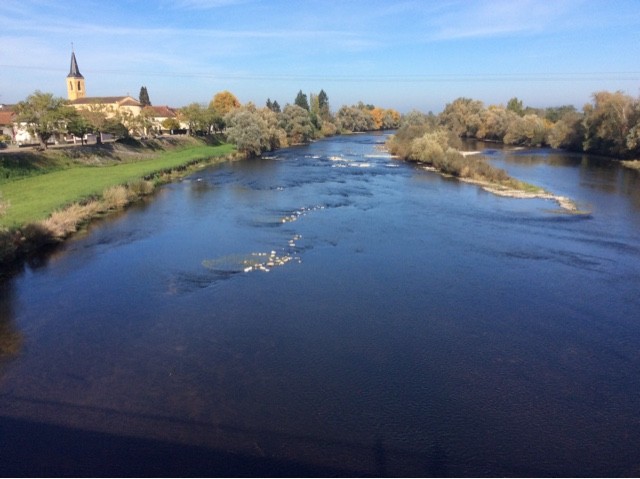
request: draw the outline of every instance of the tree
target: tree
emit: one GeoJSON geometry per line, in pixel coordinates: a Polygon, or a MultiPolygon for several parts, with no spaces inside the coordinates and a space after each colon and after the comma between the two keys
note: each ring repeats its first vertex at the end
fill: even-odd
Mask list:
{"type": "Polygon", "coordinates": [[[481,124],[480,117],[480,113],[483,109],[482,102],[468,98],[458,98],[451,103],[446,105],[444,110],[440,115],[440,121],[441,125],[445,126],[455,133],[458,137],[474,137],[481,124]]]}
{"type": "Polygon", "coordinates": [[[508,101],[506,109],[515,113],[520,116],[524,116],[525,112],[523,106],[523,102],[516,97],[513,97],[508,101]]]}
{"type": "Polygon", "coordinates": [[[68,132],[76,137],[81,138],[81,143],[84,144],[84,136],[88,133],[92,132],[94,129],[93,125],[83,116],[77,112],[75,110],[68,118],[66,125],[68,132]]]}
{"type": "Polygon", "coordinates": [[[278,114],[270,109],[264,108],[258,111],[258,113],[264,122],[266,127],[266,129],[263,135],[265,151],[269,151],[288,146],[288,140],[286,131],[279,125],[279,121],[278,114]]]}
{"type": "Polygon", "coordinates": [[[66,99],[55,97],[50,93],[43,93],[38,90],[29,96],[26,100],[19,103],[16,107],[17,121],[26,123],[28,130],[39,139],[41,146],[46,149],[48,140],[57,133],[63,133],[66,129],[66,120],[73,114],[73,108],[66,106],[66,99]]]}
{"type": "Polygon", "coordinates": [[[492,105],[480,112],[480,125],[476,133],[476,138],[484,140],[502,141],[507,131],[509,124],[517,118],[517,114],[512,111],[508,110],[503,106],[494,106],[492,105]]]}
{"type": "Polygon", "coordinates": [[[146,86],[142,86],[140,90],[139,96],[139,100],[142,106],[143,107],[147,106],[151,106],[151,104],[146,86]]]}
{"type": "Polygon", "coordinates": [[[129,137],[129,131],[127,127],[122,123],[115,118],[111,118],[106,120],[103,126],[101,131],[114,135],[116,137],[125,138],[129,137]]]}
{"type": "Polygon", "coordinates": [[[509,124],[503,140],[505,144],[536,146],[541,146],[547,143],[547,134],[550,129],[550,125],[545,119],[533,114],[527,114],[522,117],[516,116],[509,124]]]}
{"type": "Polygon", "coordinates": [[[584,150],[609,155],[628,156],[627,136],[634,135],[633,130],[639,120],[637,119],[638,113],[637,101],[620,91],[613,93],[601,90],[593,95],[594,103],[585,105],[584,110],[585,117],[583,123],[585,130],[584,150]]]}
{"type": "Polygon", "coordinates": [[[302,90],[300,90],[297,95],[295,99],[294,104],[308,111],[310,110],[309,101],[308,103],[307,95],[302,92],[302,90]]]}
{"type": "Polygon", "coordinates": [[[360,132],[373,130],[375,126],[371,111],[365,108],[361,108],[358,106],[342,106],[336,115],[336,119],[343,131],[352,132],[360,132]]]}
{"type": "Polygon", "coordinates": [[[225,117],[225,121],[227,125],[227,141],[236,145],[237,149],[248,156],[258,156],[269,148],[270,144],[270,140],[268,136],[268,125],[252,104],[244,107],[232,110],[225,117]]]}
{"type": "Polygon", "coordinates": [[[314,128],[307,110],[297,105],[287,105],[279,116],[279,125],[286,131],[290,144],[298,144],[305,143],[312,139],[314,134],[314,128]]]}
{"type": "Polygon", "coordinates": [[[550,107],[545,109],[544,115],[545,119],[546,119],[554,123],[560,120],[564,116],[568,113],[573,113],[577,111],[573,105],[564,105],[559,107],[550,107]]]}
{"type": "Polygon", "coordinates": [[[88,105],[88,107],[78,111],[79,114],[89,122],[92,126],[94,131],[103,131],[104,125],[107,120],[108,115],[107,108],[104,104],[95,103],[88,105]]]}
{"type": "Polygon", "coordinates": [[[239,108],[241,104],[235,95],[229,91],[225,90],[226,91],[219,92],[215,94],[209,105],[209,107],[216,111],[221,117],[223,117],[233,110],[239,108]]]}
{"type": "Polygon", "coordinates": [[[185,107],[181,108],[178,112],[181,119],[188,124],[189,135],[195,135],[197,131],[201,131],[206,129],[206,125],[205,112],[206,108],[202,105],[194,102],[185,107]]]}
{"type": "Polygon", "coordinates": [[[330,113],[329,100],[327,95],[325,91],[321,90],[318,95],[318,99],[319,115],[322,120],[329,120],[331,115],[330,113]]]}
{"type": "Polygon", "coordinates": [[[562,116],[552,127],[549,132],[548,139],[549,145],[554,148],[562,148],[577,151],[581,151],[582,149],[585,133],[583,125],[583,115],[575,111],[566,111],[562,116]]]}
{"type": "Polygon", "coordinates": [[[166,130],[176,130],[180,129],[180,125],[179,121],[175,118],[166,118],[161,122],[161,126],[166,130]]]}

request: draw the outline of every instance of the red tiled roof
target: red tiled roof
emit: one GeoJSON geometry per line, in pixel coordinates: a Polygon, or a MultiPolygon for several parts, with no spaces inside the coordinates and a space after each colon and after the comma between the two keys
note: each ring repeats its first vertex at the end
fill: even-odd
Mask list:
{"type": "Polygon", "coordinates": [[[10,111],[0,111],[0,125],[9,125],[14,123],[14,116],[15,116],[14,112],[10,111]]]}
{"type": "Polygon", "coordinates": [[[175,110],[167,106],[148,106],[143,109],[149,112],[155,117],[172,118],[176,116],[175,110]]]}

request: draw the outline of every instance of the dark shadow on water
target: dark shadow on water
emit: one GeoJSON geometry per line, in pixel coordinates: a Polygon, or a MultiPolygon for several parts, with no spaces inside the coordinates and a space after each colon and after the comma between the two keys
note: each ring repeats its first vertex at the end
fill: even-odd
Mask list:
{"type": "Polygon", "coordinates": [[[81,430],[22,420],[0,418],[0,475],[6,477],[230,477],[360,477],[367,474],[276,459],[255,457],[205,448],[149,439],[142,439],[81,430]]]}

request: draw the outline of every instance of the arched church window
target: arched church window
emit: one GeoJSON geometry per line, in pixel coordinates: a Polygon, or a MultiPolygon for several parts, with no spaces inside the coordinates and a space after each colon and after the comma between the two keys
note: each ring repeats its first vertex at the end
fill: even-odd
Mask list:
{"type": "Polygon", "coordinates": [[[82,82],[78,81],[77,86],[78,91],[81,91],[81,83],[82,82]]]}
{"type": "Polygon", "coordinates": [[[73,90],[73,83],[74,82],[70,81],[70,90],[74,91],[73,90]]]}

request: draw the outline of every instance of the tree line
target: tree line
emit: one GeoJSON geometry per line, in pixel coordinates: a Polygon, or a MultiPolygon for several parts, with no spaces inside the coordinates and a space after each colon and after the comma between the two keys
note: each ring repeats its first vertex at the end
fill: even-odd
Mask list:
{"type": "MultiPolygon", "coordinates": [[[[481,101],[463,97],[448,103],[439,115],[414,111],[402,116],[397,111],[362,103],[341,107],[333,114],[326,92],[312,93],[308,96],[300,90],[292,103],[283,106],[268,98],[263,108],[249,102],[243,106],[232,92],[224,91],[215,94],[209,104],[193,103],[177,110],[177,118],[167,118],[161,123],[164,130],[178,130],[185,124],[191,134],[225,133],[229,141],[236,144],[239,150],[249,155],[258,155],[263,152],[336,134],[387,129],[405,128],[395,141],[395,149],[409,151],[408,138],[414,139],[440,126],[458,137],[500,142],[510,145],[546,146],[622,158],[640,157],[640,100],[620,92],[599,91],[593,94],[593,100],[579,111],[572,105],[539,109],[527,107],[517,98],[510,99],[506,105],[491,105],[486,108],[481,101]]],[[[65,99],[37,91],[16,106],[17,120],[25,124],[44,146],[53,135],[68,133],[80,137],[93,132],[111,133],[117,137],[146,134],[156,128],[152,109],[143,107],[140,115],[123,112],[109,113],[98,103],[80,111],[71,107],[65,99]]],[[[151,105],[146,87],[141,87],[141,103],[151,105]]]]}
{"type": "MultiPolygon", "coordinates": [[[[163,119],[161,125],[164,130],[179,130],[185,126],[189,133],[195,135],[222,134],[242,152],[249,155],[258,155],[264,152],[336,134],[399,128],[401,116],[396,110],[380,108],[363,102],[350,106],[342,106],[334,115],[331,110],[328,96],[324,90],[308,96],[300,90],[292,103],[281,107],[278,102],[267,99],[265,106],[260,108],[250,102],[243,106],[233,93],[226,91],[216,93],[208,104],[192,103],[176,111],[176,117],[163,119]]],[[[24,101],[16,104],[17,122],[24,123],[45,148],[48,141],[52,136],[69,133],[81,138],[88,133],[110,133],[117,137],[125,137],[131,135],[146,135],[159,126],[154,122],[154,111],[146,107],[151,105],[147,88],[142,86],[140,93],[142,108],[140,115],[134,115],[128,111],[107,112],[105,105],[98,103],[76,111],[66,99],[54,97],[51,93],[35,92],[24,101]]]]}
{"type": "Polygon", "coordinates": [[[614,92],[600,91],[593,94],[591,103],[586,104],[580,112],[572,105],[541,109],[524,107],[521,100],[513,98],[504,106],[500,105],[485,107],[481,101],[465,98],[459,98],[448,104],[440,115],[435,119],[436,123],[447,128],[460,137],[501,142],[508,145],[545,146],[621,158],[637,157],[640,153],[640,98],[634,98],[619,91],[614,92]]]}
{"type": "Polygon", "coordinates": [[[216,94],[208,107],[197,104],[193,104],[181,110],[182,118],[197,129],[208,131],[212,127],[217,131],[224,131],[227,141],[235,144],[240,151],[250,156],[257,156],[264,152],[293,145],[306,143],[312,140],[339,134],[386,129],[394,129],[400,126],[401,115],[395,110],[385,109],[361,102],[351,106],[342,106],[334,115],[331,110],[328,96],[323,89],[318,94],[312,93],[308,96],[300,90],[292,103],[281,107],[279,103],[268,98],[264,107],[259,107],[252,102],[242,105],[229,91],[216,94]],[[209,121],[199,121],[198,118],[209,118],[209,121]],[[210,122],[215,118],[215,123],[210,122]]]}

